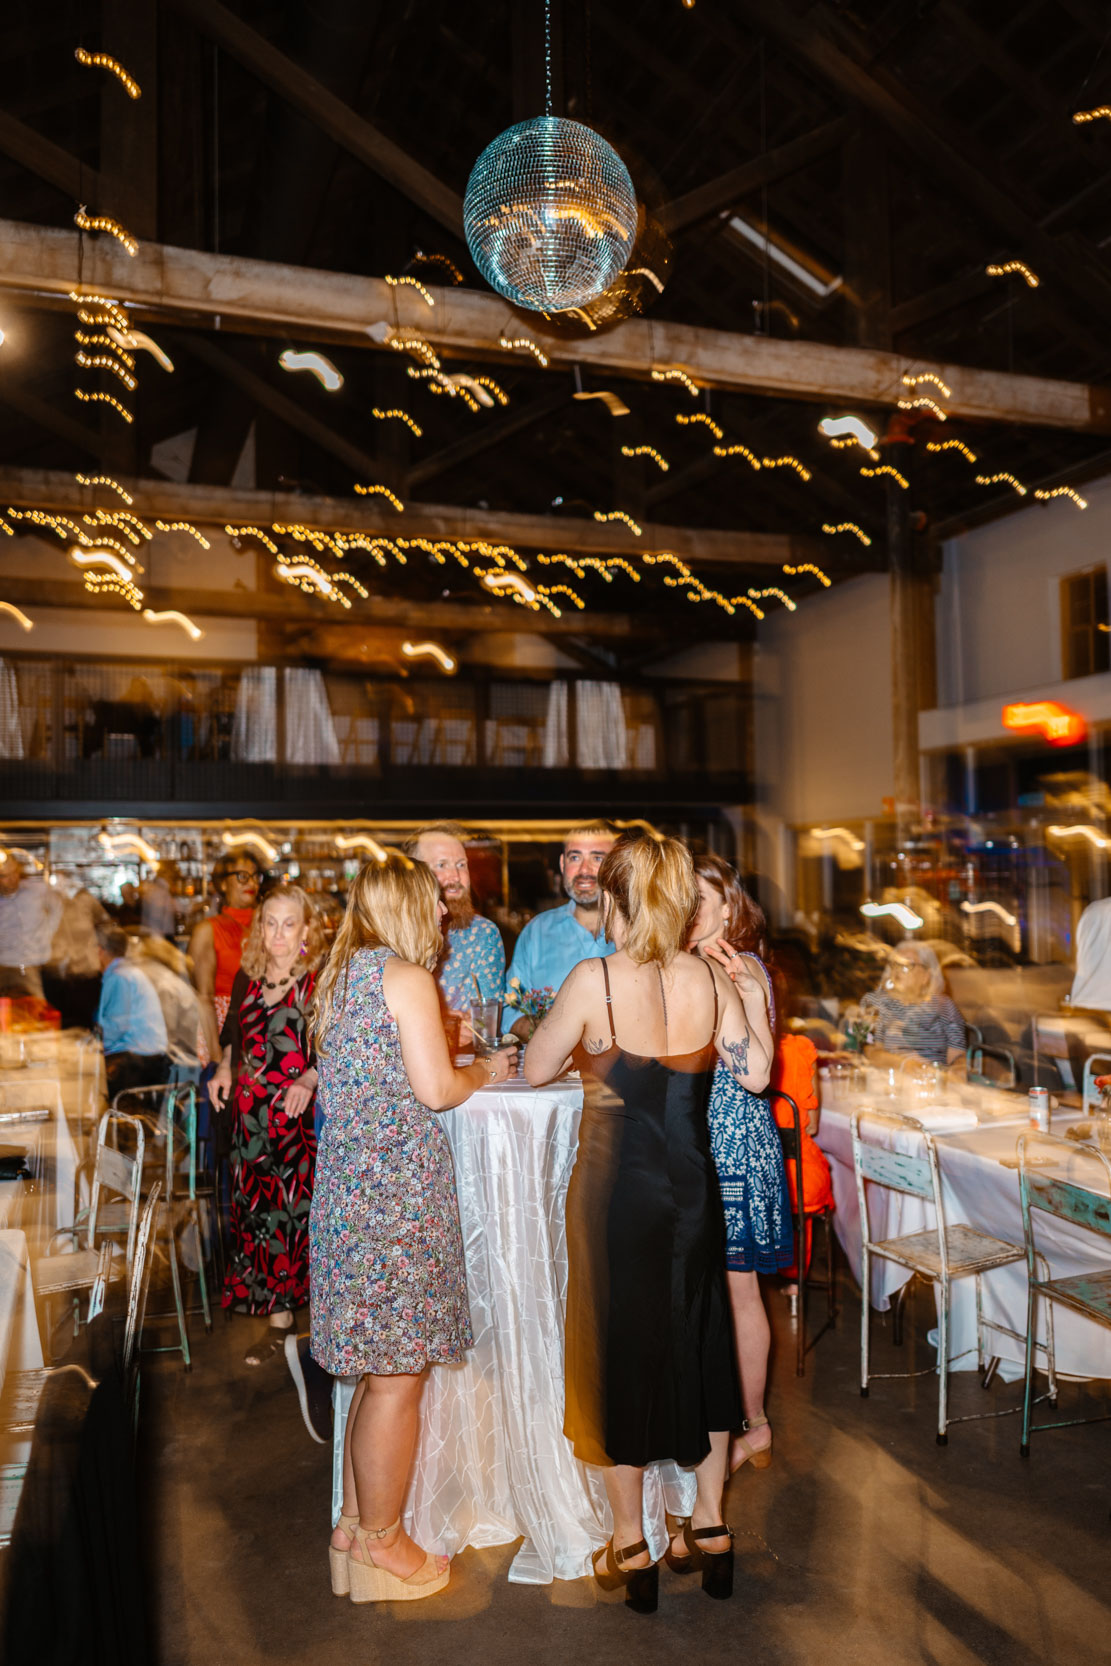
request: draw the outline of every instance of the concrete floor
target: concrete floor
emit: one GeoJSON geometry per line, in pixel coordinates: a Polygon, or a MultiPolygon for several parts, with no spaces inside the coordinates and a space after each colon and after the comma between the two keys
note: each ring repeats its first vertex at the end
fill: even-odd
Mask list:
{"type": "MultiPolygon", "coordinates": [[[[459,1555],[448,1591],[421,1604],[357,1607],[331,1596],[325,1552],[330,1489],[329,1450],[308,1441],[283,1360],[251,1372],[240,1363],[255,1321],[218,1319],[211,1338],[199,1333],[193,1374],[165,1356],[144,1367],[144,1477],[158,1666],[246,1666],[275,1662],[346,1666],[372,1658],[396,1666],[589,1662],[589,1666],[743,1660],[746,1666],[905,1666],[1066,1666],[1111,1659],[1111,1427],[1100,1425],[1036,1437],[1031,1460],[1019,1459],[1017,1417],[955,1427],[946,1450],[935,1445],[936,1378],[875,1384],[867,1402],[857,1386],[858,1296],[849,1287],[839,1328],[820,1340],[801,1383],[793,1374],[792,1328],[781,1293],[769,1292],[778,1352],[768,1404],[775,1430],[775,1462],[766,1472],[739,1471],[727,1497],[727,1514],[737,1533],[738,1570],[734,1600],[717,1604],[663,1567],[658,1614],[638,1617],[585,1580],[542,1587],[510,1586],[505,1577],[514,1547],[459,1555]]],[[[895,1351],[884,1318],[876,1319],[876,1370],[926,1364],[927,1296],[908,1305],[907,1346],[895,1351]]],[[[998,1384],[985,1396],[974,1374],[955,1377],[953,1414],[1016,1403],[1020,1385],[998,1384]]],[[[1063,1387],[1061,1416],[1111,1414],[1105,1385],[1063,1387]]]]}

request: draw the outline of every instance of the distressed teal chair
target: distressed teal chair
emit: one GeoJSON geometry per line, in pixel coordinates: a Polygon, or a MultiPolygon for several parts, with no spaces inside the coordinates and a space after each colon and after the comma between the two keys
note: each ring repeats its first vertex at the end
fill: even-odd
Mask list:
{"type": "MultiPolygon", "coordinates": [[[[1043,1297],[1050,1335],[1054,1302],[1099,1323],[1111,1326],[1111,1258],[1077,1274],[1054,1279],[1038,1273],[1045,1264],[1044,1256],[1037,1251],[1034,1230],[1035,1211],[1066,1221],[1111,1241],[1111,1161],[1098,1149],[1046,1134],[1032,1132],[1021,1136],[1018,1142],[1020,1192],[1028,1273],[1028,1307],[1021,1454],[1029,1457],[1031,1433],[1102,1420],[1106,1417],[1070,1419],[1037,1425],[1032,1423],[1033,1325],[1036,1298],[1043,1297]],[[1032,1143],[1056,1156],[1055,1173],[1037,1172],[1027,1152],[1032,1143]],[[1074,1171],[1079,1164],[1086,1164],[1089,1178],[1104,1190],[1058,1177],[1061,1168],[1074,1171]]],[[[1111,1244],[1105,1253],[1111,1257],[1111,1244]]]]}
{"type": "MultiPolygon", "coordinates": [[[[984,1332],[991,1329],[1024,1343],[1028,1339],[996,1320],[983,1316],[982,1276],[986,1271],[1024,1260],[1024,1247],[983,1234],[967,1224],[946,1225],[936,1139],[915,1119],[892,1112],[860,1108],[851,1119],[852,1144],[862,1232],[861,1397],[868,1398],[870,1379],[918,1376],[939,1372],[937,1444],[948,1444],[948,1424],[1008,1414],[1019,1407],[953,1418],[948,1415],[950,1285],[960,1278],[975,1276],[978,1366],[988,1384],[996,1361],[985,1360],[984,1332]],[[877,1373],[869,1371],[871,1258],[890,1260],[939,1288],[938,1363],[918,1371],[877,1373]],[[916,1197],[934,1208],[935,1225],[920,1231],[876,1241],[871,1234],[867,1189],[869,1184],[916,1197]],[[901,1152],[861,1136],[862,1117],[918,1135],[923,1154],[901,1152]]],[[[1057,1400],[1052,1330],[1048,1327],[1046,1345],[1050,1399],[1057,1400]]]]}

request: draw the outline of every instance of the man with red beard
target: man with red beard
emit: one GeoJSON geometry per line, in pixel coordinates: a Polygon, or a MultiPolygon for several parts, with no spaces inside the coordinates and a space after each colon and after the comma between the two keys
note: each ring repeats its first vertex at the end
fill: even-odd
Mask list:
{"type": "Polygon", "coordinates": [[[421,828],[407,846],[408,853],[429,865],[438,882],[448,915],[444,923],[447,951],[435,972],[446,1011],[459,1015],[469,1034],[468,1008],[475,1001],[503,1000],[505,985],[505,951],[500,933],[494,922],[476,913],[472,902],[470,874],[465,846],[467,831],[457,823],[444,821],[421,828]]]}

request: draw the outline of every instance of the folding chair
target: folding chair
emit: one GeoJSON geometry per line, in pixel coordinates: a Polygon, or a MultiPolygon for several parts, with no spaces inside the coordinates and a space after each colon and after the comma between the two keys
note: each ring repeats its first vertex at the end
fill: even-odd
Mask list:
{"type": "MultiPolygon", "coordinates": [[[[988,1236],[965,1224],[946,1225],[936,1140],[916,1119],[891,1112],[860,1108],[851,1117],[852,1144],[862,1232],[861,1396],[868,1398],[870,1377],[907,1377],[939,1372],[938,1445],[948,1444],[948,1424],[1010,1414],[1019,1409],[948,1417],[949,1335],[950,1286],[955,1279],[975,1276],[978,1367],[987,1384],[994,1373],[995,1359],[985,1362],[984,1333],[988,1328],[1032,1347],[1032,1330],[1025,1337],[997,1320],[985,1319],[982,1301],[982,1274],[988,1271],[1024,1259],[1024,1247],[988,1236]],[[871,1257],[875,1256],[905,1267],[940,1290],[938,1364],[910,1372],[869,1373],[871,1257]],[[920,1198],[934,1207],[936,1225],[919,1232],[877,1241],[871,1236],[866,1183],[920,1198]],[[860,1134],[861,1117],[873,1118],[920,1137],[925,1152],[921,1157],[868,1142],[860,1134]]],[[[1052,1325],[1047,1316],[1047,1340],[1043,1347],[1047,1357],[1050,1400],[1056,1404],[1057,1390],[1052,1325]]]]}
{"type": "Polygon", "coordinates": [[[1055,1302],[1101,1324],[1111,1325],[1111,1262],[1098,1263],[1080,1274],[1050,1279],[1044,1255],[1036,1250],[1033,1215],[1035,1209],[1111,1240],[1111,1161],[1096,1147],[1041,1133],[1023,1133],[1018,1142],[1019,1180],[1028,1276],[1028,1333],[1025,1360],[1021,1456],[1029,1457],[1031,1433],[1108,1420],[1108,1416],[1062,1420],[1039,1425],[1031,1424],[1033,1360],[1032,1331],[1035,1302],[1039,1294],[1044,1300],[1047,1317],[1047,1333],[1052,1339],[1052,1307],[1055,1302]],[[1091,1172],[1108,1188],[1104,1194],[1050,1174],[1031,1172],[1026,1150],[1031,1142],[1055,1150],[1063,1165],[1072,1168],[1078,1159],[1093,1164],[1091,1172]]]}
{"type": "Polygon", "coordinates": [[[1099,1091],[1095,1086],[1096,1075],[1111,1074],[1111,1053],[1094,1053],[1085,1060],[1082,1089],[1082,1115],[1089,1116],[1099,1101],[1099,1091]]]}
{"type": "Polygon", "coordinates": [[[966,1070],[967,1080],[974,1085],[1011,1090],[1016,1088],[1018,1081],[1018,1070],[1015,1055],[1010,1049],[999,1045],[985,1043],[979,1026],[967,1025],[966,1070]],[[986,1059],[991,1059],[1005,1067],[1006,1078],[987,1075],[984,1067],[986,1059]]]}
{"type": "Polygon", "coordinates": [[[836,1323],[836,1314],[833,1255],[832,1206],[808,1212],[805,1208],[802,1181],[802,1119],[798,1105],[790,1096],[779,1090],[768,1088],[764,1096],[769,1102],[777,1099],[790,1109],[793,1124],[789,1127],[778,1125],[778,1132],[785,1159],[795,1161],[796,1191],[794,1214],[798,1274],[796,1376],[805,1375],[805,1356],[825,1332],[836,1323]],[[808,1340],[806,1324],[807,1313],[806,1300],[808,1283],[806,1225],[819,1219],[824,1222],[827,1254],[827,1275],[826,1280],[827,1318],[815,1335],[808,1340]]]}

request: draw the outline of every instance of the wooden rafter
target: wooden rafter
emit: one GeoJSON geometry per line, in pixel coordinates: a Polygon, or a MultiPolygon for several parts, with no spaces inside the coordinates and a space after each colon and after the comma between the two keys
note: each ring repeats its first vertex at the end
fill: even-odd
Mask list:
{"type": "Polygon", "coordinates": [[[838,118],[776,148],[751,158],[738,166],[671,201],[661,210],[659,218],[667,232],[678,233],[731,207],[753,191],[786,177],[824,155],[841,143],[850,128],[847,120],[838,118]]]}

